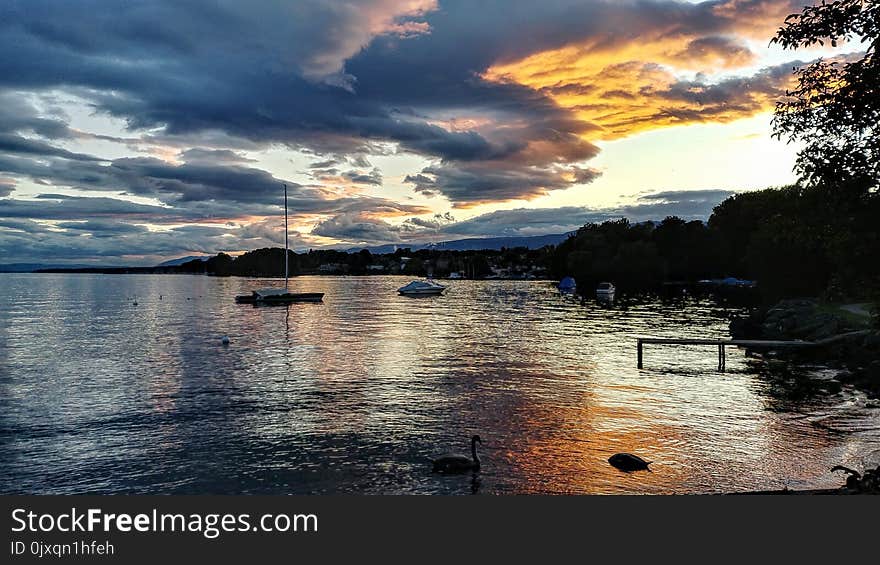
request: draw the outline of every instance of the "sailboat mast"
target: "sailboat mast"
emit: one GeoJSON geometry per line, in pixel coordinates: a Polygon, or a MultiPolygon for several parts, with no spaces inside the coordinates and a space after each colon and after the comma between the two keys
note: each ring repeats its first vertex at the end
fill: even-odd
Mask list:
{"type": "Polygon", "coordinates": [[[285,256],[284,260],[285,270],[285,290],[288,290],[288,263],[289,259],[288,257],[289,253],[288,238],[288,210],[287,187],[286,183],[282,186],[284,186],[284,198],[285,226],[285,256]]]}

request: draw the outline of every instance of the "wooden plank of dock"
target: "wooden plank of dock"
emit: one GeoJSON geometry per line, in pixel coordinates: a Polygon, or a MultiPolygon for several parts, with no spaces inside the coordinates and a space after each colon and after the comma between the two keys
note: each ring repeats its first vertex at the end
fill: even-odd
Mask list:
{"type": "Polygon", "coordinates": [[[639,369],[643,369],[643,344],[701,345],[712,345],[718,347],[718,371],[724,371],[726,367],[726,346],[735,346],[751,348],[767,348],[771,349],[782,348],[799,348],[814,347],[820,344],[815,342],[798,340],[759,340],[725,339],[685,338],[638,338],[637,349],[637,365],[639,369]]]}
{"type": "Polygon", "coordinates": [[[643,369],[643,344],[712,345],[717,347],[719,356],[718,371],[724,371],[726,364],[725,346],[736,346],[757,349],[764,348],[768,349],[826,347],[848,340],[864,337],[872,332],[868,329],[847,332],[816,341],[790,340],[765,340],[731,339],[681,338],[662,338],[642,337],[638,338],[637,359],[637,365],[639,369],[643,369]]]}
{"type": "Polygon", "coordinates": [[[799,340],[757,340],[723,339],[683,338],[637,338],[640,343],[674,344],[689,345],[727,345],[749,347],[793,347],[816,346],[815,342],[799,340]]]}

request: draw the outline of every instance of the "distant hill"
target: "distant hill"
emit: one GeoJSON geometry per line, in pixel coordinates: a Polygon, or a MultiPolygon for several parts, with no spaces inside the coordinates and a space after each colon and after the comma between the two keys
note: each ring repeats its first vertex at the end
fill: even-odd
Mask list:
{"type": "Polygon", "coordinates": [[[187,256],[181,258],[165,261],[155,266],[159,267],[163,267],[178,266],[193,260],[200,260],[205,261],[211,258],[208,256],[187,256]]]}
{"type": "Polygon", "coordinates": [[[567,239],[572,233],[555,234],[532,236],[481,238],[471,238],[424,244],[408,244],[356,247],[347,250],[352,253],[367,249],[374,254],[381,254],[394,253],[397,248],[409,248],[414,251],[425,249],[460,251],[493,250],[508,248],[525,247],[529,249],[539,249],[548,245],[557,245],[567,239]]]}
{"type": "Polygon", "coordinates": [[[16,263],[12,264],[8,264],[0,265],[0,273],[26,273],[35,272],[40,270],[53,269],[73,269],[88,268],[88,265],[65,265],[49,264],[27,263],[16,263]]]}

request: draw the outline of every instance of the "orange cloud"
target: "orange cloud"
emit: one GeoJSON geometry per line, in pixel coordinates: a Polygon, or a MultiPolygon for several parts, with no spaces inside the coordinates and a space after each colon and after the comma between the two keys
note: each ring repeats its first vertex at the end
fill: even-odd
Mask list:
{"type": "Polygon", "coordinates": [[[551,85],[509,68],[494,76],[492,80],[515,81],[535,88],[548,95],[559,105],[573,111],[577,118],[598,126],[600,131],[589,134],[591,138],[609,140],[628,136],[644,131],[695,122],[726,123],[772,110],[776,101],[793,82],[790,72],[791,65],[766,69],[751,77],[730,79],[716,83],[680,80],[670,71],[654,63],[635,61],[605,66],[593,73],[584,72],[575,80],[555,80],[551,85]]]}
{"type": "Polygon", "coordinates": [[[518,60],[495,64],[482,74],[483,79],[495,82],[524,85],[550,97],[557,104],[572,111],[577,118],[600,128],[600,132],[588,134],[591,139],[615,139],[648,130],[695,122],[728,122],[772,110],[776,101],[793,82],[790,64],[784,66],[787,72],[783,73],[778,69],[765,69],[748,78],[736,78],[713,82],[709,78],[721,71],[747,70],[755,66],[757,59],[746,39],[769,38],[785,16],[793,11],[792,3],[766,0],[730,0],[707,5],[703,11],[690,18],[634,23],[631,34],[614,27],[561,47],[534,53],[518,60]]]}

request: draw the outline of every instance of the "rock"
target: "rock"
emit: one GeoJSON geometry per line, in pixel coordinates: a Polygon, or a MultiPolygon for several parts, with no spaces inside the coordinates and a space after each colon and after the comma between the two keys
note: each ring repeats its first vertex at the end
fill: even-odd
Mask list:
{"type": "Polygon", "coordinates": [[[731,336],[735,339],[757,339],[761,338],[763,334],[760,320],[760,316],[753,314],[746,317],[737,317],[732,319],[729,325],[731,336]]]}
{"type": "Polygon", "coordinates": [[[785,359],[799,358],[810,359],[818,363],[833,365],[843,370],[838,377],[840,381],[849,383],[866,392],[869,398],[880,398],[880,331],[867,329],[849,318],[830,309],[820,308],[818,301],[806,299],[791,299],[781,301],[768,310],[763,316],[757,315],[732,321],[730,326],[732,335],[736,338],[756,338],[786,340],[799,339],[818,343],[816,347],[800,350],[779,350],[778,357],[785,359]]]}
{"type": "Polygon", "coordinates": [[[841,380],[850,383],[866,392],[869,398],[872,402],[880,397],[880,360],[875,360],[866,366],[841,375],[841,380]]]}
{"type": "Polygon", "coordinates": [[[793,334],[797,337],[811,341],[814,341],[831,337],[841,332],[842,328],[839,320],[834,316],[827,314],[822,314],[815,317],[807,324],[797,329],[793,334]]]}
{"type": "Polygon", "coordinates": [[[863,347],[869,350],[880,352],[880,332],[873,332],[864,337],[862,344],[863,347]]]}

